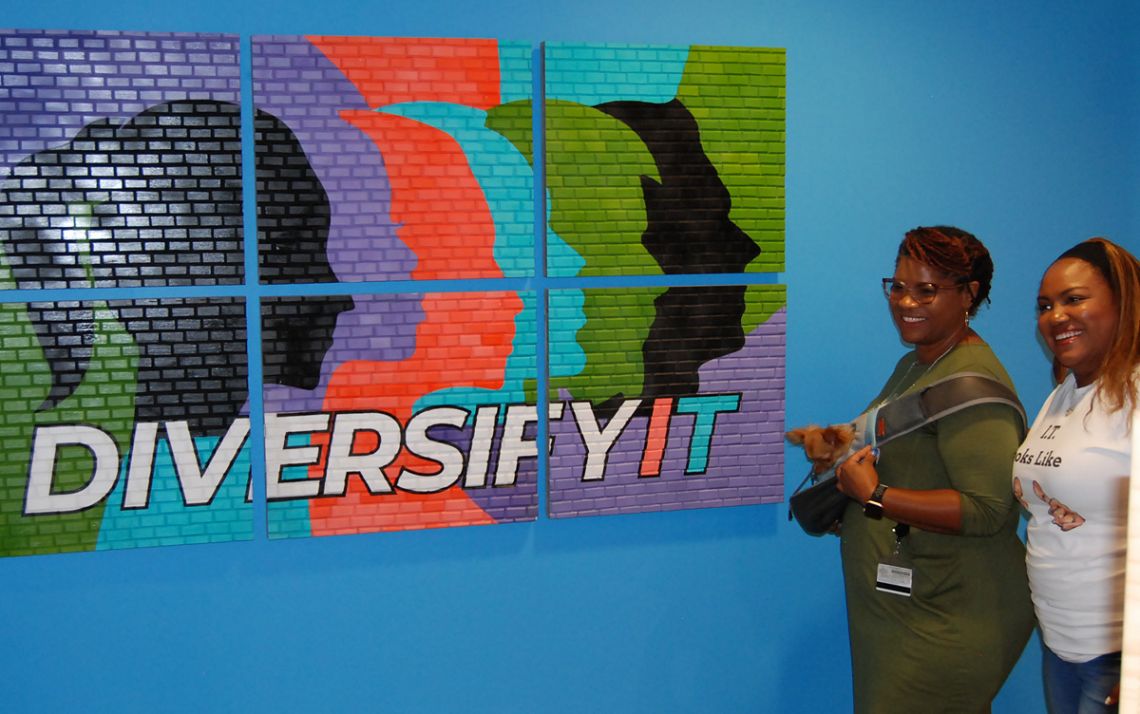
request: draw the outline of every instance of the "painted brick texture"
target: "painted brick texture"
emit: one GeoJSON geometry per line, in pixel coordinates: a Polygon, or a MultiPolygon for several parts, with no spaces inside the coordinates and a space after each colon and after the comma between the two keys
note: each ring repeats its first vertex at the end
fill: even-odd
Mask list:
{"type": "MultiPolygon", "coordinates": [[[[478,279],[534,277],[534,178],[529,162],[507,139],[487,126],[488,110],[509,100],[530,101],[530,45],[494,41],[402,38],[257,36],[253,38],[254,103],[259,112],[280,118],[287,136],[283,140],[258,127],[259,217],[260,279],[263,283],[294,284],[365,281],[465,279],[478,291],[478,279]],[[300,176],[281,155],[304,156],[313,175],[300,176]],[[312,256],[307,259],[277,255],[283,247],[312,256]],[[299,231],[311,247],[297,249],[299,231]]],[[[509,407],[525,407],[537,381],[536,318],[538,296],[534,291],[437,293],[425,292],[357,293],[350,298],[325,296],[322,308],[311,297],[263,300],[265,412],[278,417],[307,413],[381,412],[409,430],[416,414],[435,408],[461,408],[469,415],[461,428],[436,427],[432,434],[470,457],[487,442],[484,482],[466,467],[459,483],[426,494],[395,487],[402,472],[425,473],[434,468],[403,446],[379,472],[351,474],[344,495],[333,498],[322,492],[270,504],[270,533],[278,538],[533,520],[537,513],[537,458],[533,451],[533,420],[524,428],[526,445],[502,451],[509,407]],[[498,464],[517,464],[511,483],[495,485],[498,464]],[[298,352],[271,354],[272,340],[299,346],[298,352]],[[494,419],[479,421],[479,409],[499,409],[494,419]]],[[[327,428],[291,437],[301,448],[317,446],[320,460],[310,468],[291,467],[282,472],[283,479],[321,479],[336,430],[332,421],[327,428]]],[[[358,456],[400,436],[362,430],[358,456]]]]}
{"type": "Polygon", "coordinates": [[[11,433],[0,468],[0,542],[6,555],[206,542],[251,537],[252,510],[246,500],[249,472],[248,453],[235,450],[227,464],[209,459],[239,418],[248,396],[245,306],[244,297],[173,297],[164,293],[171,288],[242,285],[243,265],[238,45],[236,36],[113,32],[0,31],[0,241],[3,246],[0,286],[29,297],[25,302],[7,302],[0,313],[4,429],[11,433]],[[35,300],[42,290],[64,291],[73,299],[35,300]],[[212,488],[224,465],[231,474],[223,487],[212,488]],[[122,289],[142,290],[139,298],[121,299],[122,289]],[[91,292],[102,287],[121,292],[113,298],[91,292]]]}
{"type": "Polygon", "coordinates": [[[784,156],[785,70],[783,50],[772,49],[690,46],[585,45],[553,43],[546,45],[546,155],[552,230],[587,260],[582,270],[552,254],[548,256],[550,275],[627,275],[695,273],[773,272],[784,269],[784,156]],[[684,254],[663,254],[656,225],[666,221],[683,236],[684,254]],[[759,252],[745,253],[736,245],[740,240],[757,246],[759,252]]]}
{"type": "MultiPolygon", "coordinates": [[[[549,273],[572,282],[580,277],[717,275],[721,276],[783,269],[784,61],[783,51],[752,48],[568,44],[545,45],[546,172],[550,203],[549,273]]],[[[549,292],[551,400],[589,400],[599,420],[561,418],[550,426],[555,443],[548,477],[550,514],[556,517],[772,502],[782,499],[782,459],[785,292],[781,286],[667,284],[663,287],[595,288],[549,292]]]]}
{"type": "Polygon", "coordinates": [[[224,35],[94,32],[0,31],[0,288],[12,291],[0,308],[0,431],[8,437],[0,470],[0,553],[19,554],[220,541],[252,537],[249,400],[262,406],[271,539],[517,522],[538,517],[540,420],[553,443],[546,478],[549,515],[565,517],[781,501],[786,291],[750,275],[784,269],[784,56],[781,50],[724,47],[551,44],[545,50],[544,156],[534,157],[532,44],[486,40],[261,35],[252,37],[254,225],[243,226],[242,147],[237,37],[224,35]],[[536,241],[536,163],[546,177],[546,236],[536,241]],[[34,453],[54,457],[53,483],[27,484],[34,453]],[[260,329],[259,350],[247,349],[247,330],[260,329]],[[551,414],[538,414],[539,389],[545,390],[551,414]]]}
{"type": "MultiPolygon", "coordinates": [[[[563,380],[552,380],[552,388],[562,400],[587,398],[596,405],[614,404],[617,398],[641,398],[641,405],[606,455],[605,478],[587,481],[588,457],[581,425],[566,416],[550,425],[554,444],[549,473],[549,513],[554,517],[610,514],[775,502],[783,497],[783,417],[784,409],[785,291],[782,286],[739,287],[748,310],[769,315],[746,334],[737,335],[744,347],[730,352],[727,343],[716,350],[722,355],[700,363],[693,356],[712,347],[708,334],[695,327],[687,335],[673,334],[652,383],[646,382],[646,331],[653,324],[652,294],[665,295],[664,290],[586,289],[586,304],[597,301],[609,312],[595,331],[578,335],[581,346],[589,353],[588,370],[563,380]],[[724,411],[702,425],[697,414],[686,410],[684,401],[704,398],[711,407],[719,397],[724,411]],[[666,410],[664,419],[651,408],[661,402],[666,410]]],[[[717,291],[696,290],[687,294],[704,323],[715,321],[740,326],[741,314],[712,301],[701,308],[701,300],[717,296],[717,291]]],[[[552,309],[551,320],[562,317],[552,309]]]]}

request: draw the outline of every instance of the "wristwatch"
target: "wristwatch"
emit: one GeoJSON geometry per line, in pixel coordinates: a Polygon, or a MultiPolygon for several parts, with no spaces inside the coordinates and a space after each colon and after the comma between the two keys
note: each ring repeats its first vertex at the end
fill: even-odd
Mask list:
{"type": "Polygon", "coordinates": [[[883,514],[883,506],[882,499],[888,487],[880,482],[875,488],[869,498],[864,505],[864,515],[869,518],[877,520],[882,518],[883,514]]]}

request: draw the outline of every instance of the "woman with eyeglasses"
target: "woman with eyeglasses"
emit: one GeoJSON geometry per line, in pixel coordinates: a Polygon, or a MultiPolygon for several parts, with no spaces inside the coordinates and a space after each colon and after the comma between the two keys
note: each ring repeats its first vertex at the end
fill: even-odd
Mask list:
{"type": "MultiPolygon", "coordinates": [[[[1025,550],[1016,533],[1019,511],[1008,486],[1009,470],[1024,429],[1021,413],[1007,404],[989,403],[968,406],[883,444],[876,462],[869,446],[857,452],[836,469],[840,490],[850,498],[840,530],[852,655],[855,712],[986,712],[1025,646],[1033,625],[1023,561],[1025,550]]],[[[961,372],[984,374],[1012,390],[1012,382],[992,350],[969,325],[979,306],[988,299],[994,265],[986,248],[972,234],[947,225],[909,230],[899,248],[893,276],[882,281],[890,312],[901,339],[914,347],[899,362],[871,406],[886,403],[961,372]]]]}
{"type": "Polygon", "coordinates": [[[1047,703],[1051,714],[1117,712],[1121,663],[1128,490],[1131,461],[1131,430],[1134,411],[1140,404],[1140,262],[1125,249],[1103,238],[1092,238],[1066,251],[1044,272],[1037,301],[1038,330],[1060,370],[1058,386],[1046,400],[1019,451],[1013,469],[1013,490],[1028,512],[1027,565],[1032,596],[1044,643],[1043,670],[1047,703]]]}

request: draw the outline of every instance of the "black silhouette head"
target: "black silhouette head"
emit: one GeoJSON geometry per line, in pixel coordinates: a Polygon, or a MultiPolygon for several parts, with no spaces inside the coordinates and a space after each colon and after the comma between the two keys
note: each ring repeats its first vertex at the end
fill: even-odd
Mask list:
{"type": "MultiPolygon", "coordinates": [[[[20,289],[234,287],[233,294],[214,297],[141,297],[28,303],[28,313],[51,371],[52,385],[40,409],[55,408],[72,395],[87,373],[98,338],[102,306],[130,333],[137,348],[135,417],[144,421],[187,420],[197,434],[223,433],[248,398],[245,300],[240,294],[245,262],[242,227],[240,114],[237,105],[221,101],[187,100],[156,105],[120,124],[106,118],[87,125],[67,144],[34,154],[15,167],[0,189],[0,242],[10,274],[20,289]]],[[[262,269],[275,282],[296,282],[300,277],[267,269],[266,265],[302,266],[306,282],[336,281],[325,254],[330,212],[328,200],[293,133],[276,118],[259,111],[255,152],[259,179],[266,164],[278,179],[258,206],[262,269]]],[[[267,381],[293,381],[298,387],[314,384],[338,314],[352,306],[351,299],[318,297],[290,327],[295,332],[311,321],[312,345],[324,345],[315,361],[311,350],[279,359],[291,367],[267,377],[267,381]]],[[[267,328],[264,346],[267,362],[299,344],[267,328]]],[[[271,310],[277,298],[266,298],[264,307],[271,310]]]]}

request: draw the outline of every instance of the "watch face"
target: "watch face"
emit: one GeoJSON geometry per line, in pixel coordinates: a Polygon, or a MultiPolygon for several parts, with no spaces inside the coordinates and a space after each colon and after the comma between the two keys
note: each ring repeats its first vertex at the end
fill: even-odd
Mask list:
{"type": "Polygon", "coordinates": [[[873,519],[880,519],[883,514],[883,509],[882,504],[872,500],[867,502],[864,506],[864,515],[873,519]]]}
{"type": "Polygon", "coordinates": [[[882,498],[888,488],[880,482],[875,488],[867,501],[864,505],[864,515],[873,519],[881,519],[883,512],[882,498]]]}

